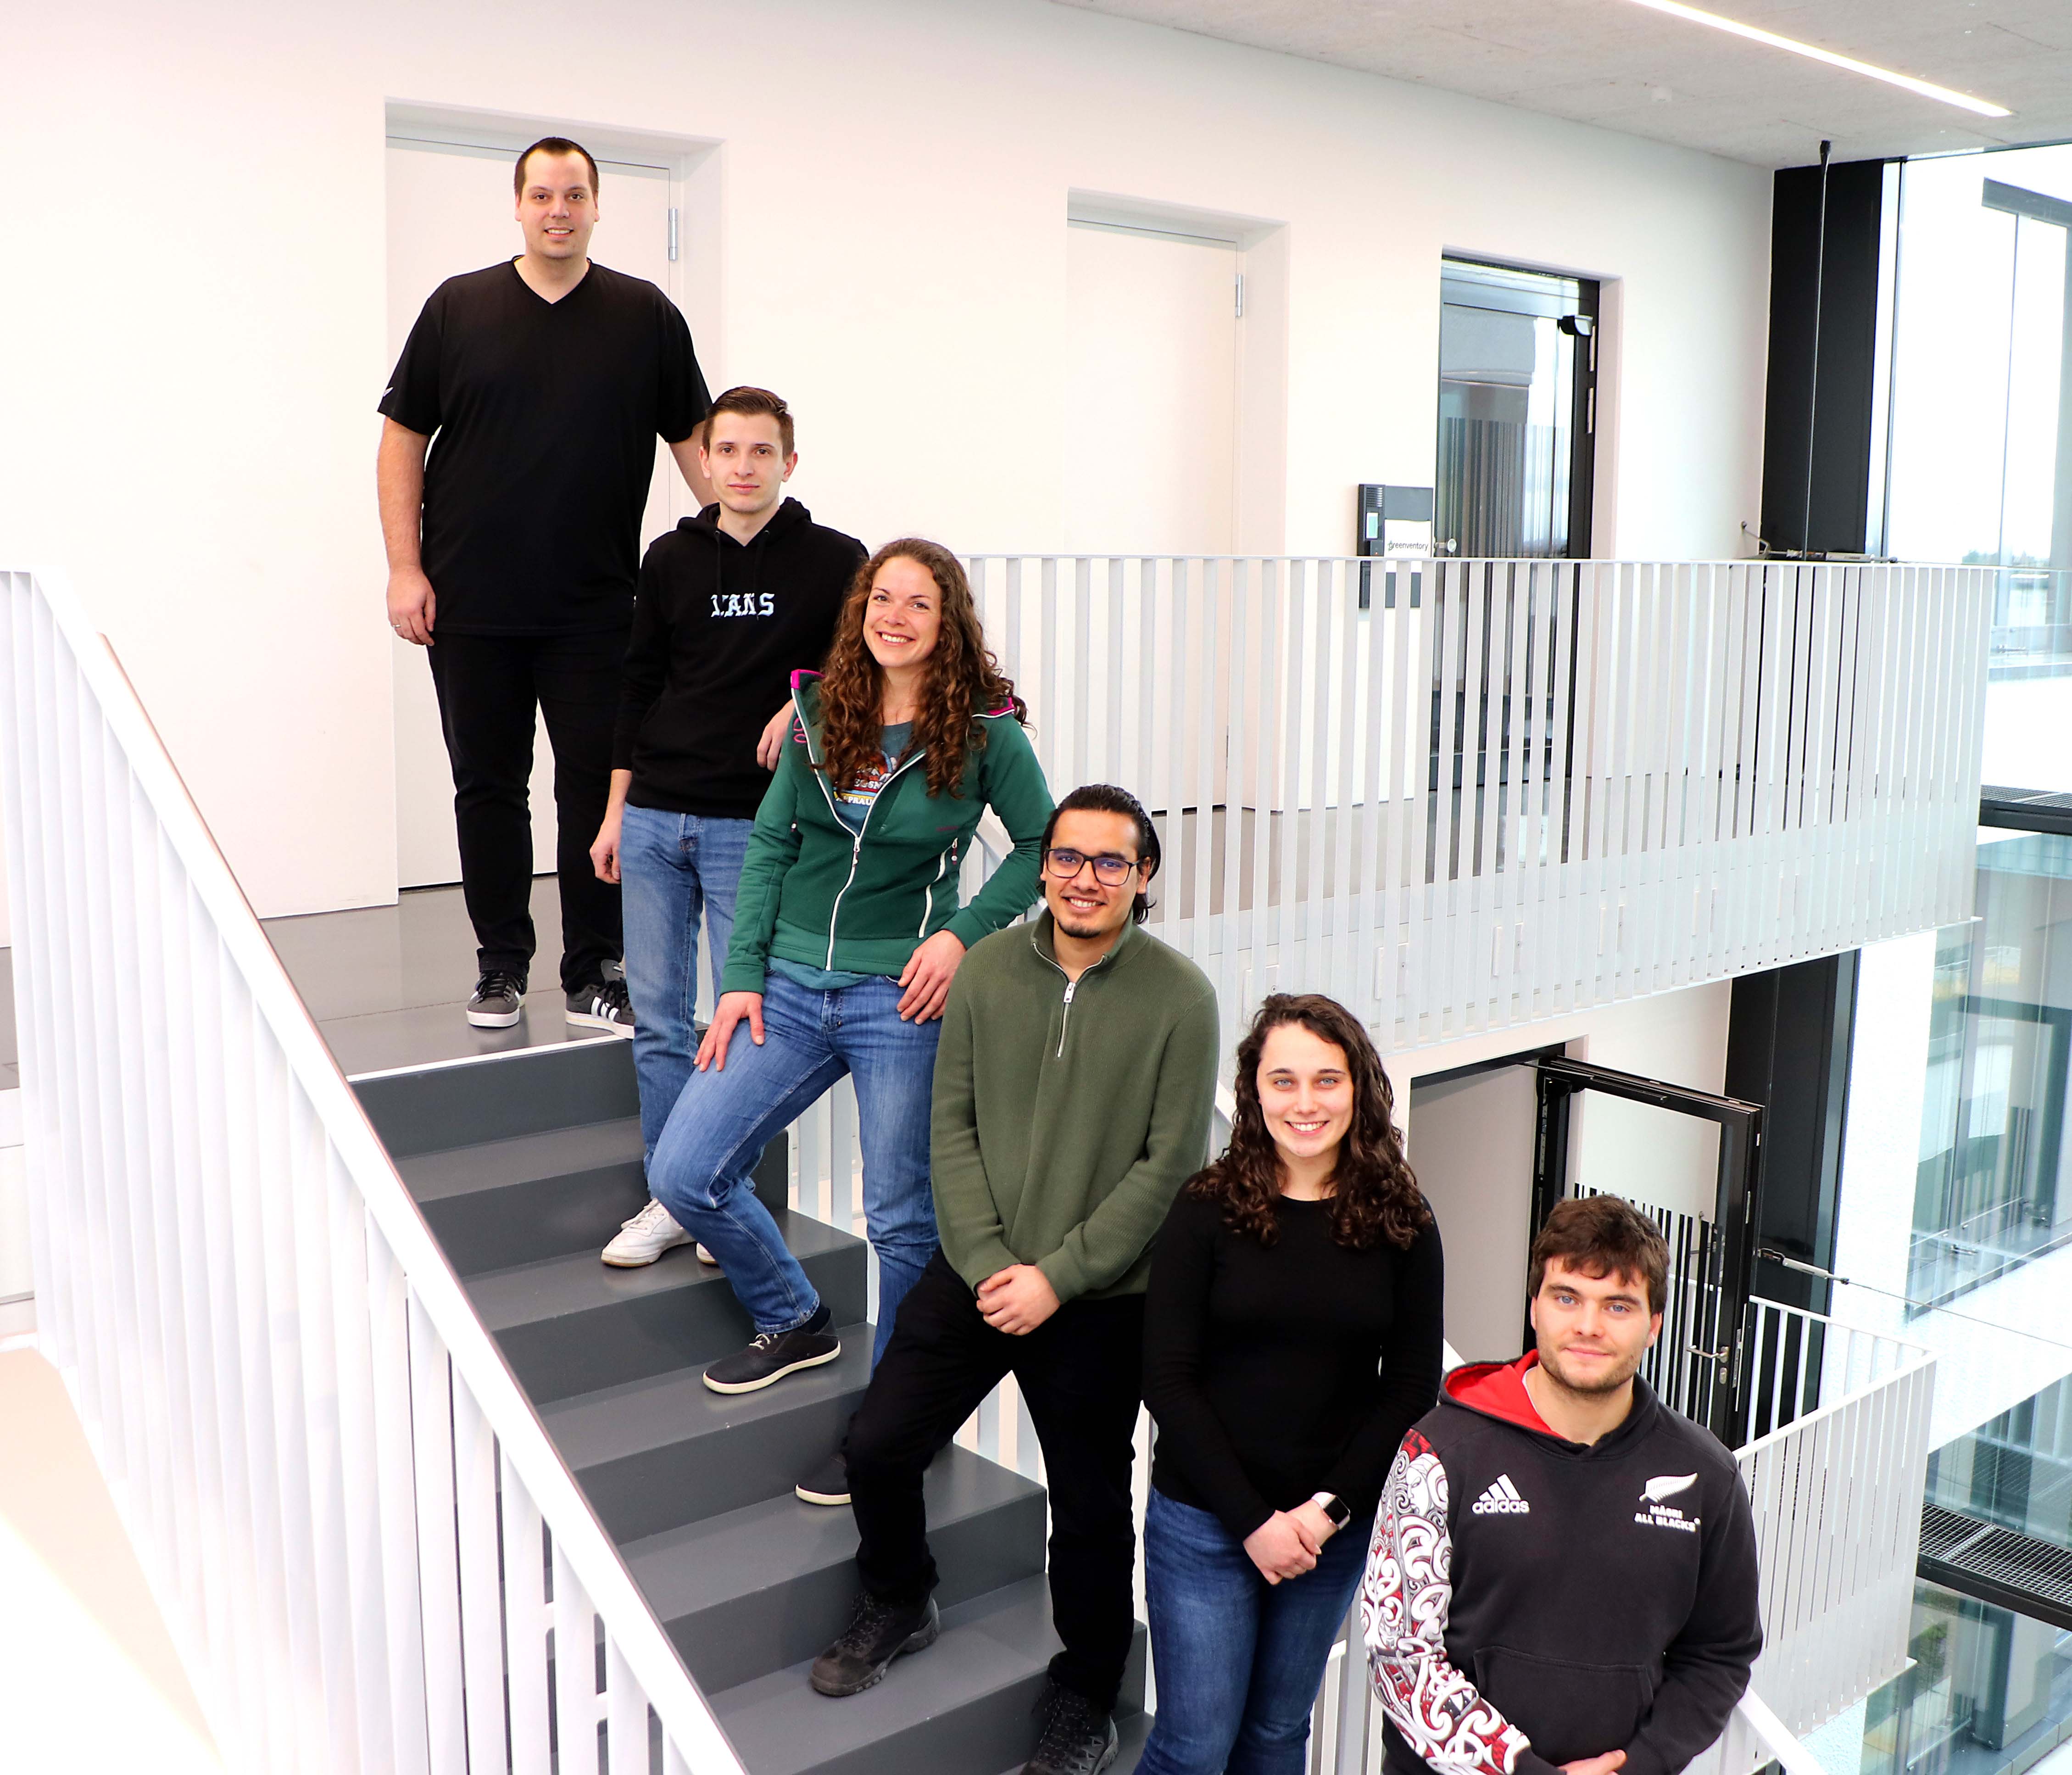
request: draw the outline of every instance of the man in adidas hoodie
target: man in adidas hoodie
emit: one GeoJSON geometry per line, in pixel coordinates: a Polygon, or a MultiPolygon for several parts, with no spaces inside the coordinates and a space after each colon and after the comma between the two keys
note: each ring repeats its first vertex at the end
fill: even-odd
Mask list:
{"type": "MultiPolygon", "coordinates": [[[[814,523],[808,509],[783,491],[796,466],[794,419],[781,397],[760,388],[734,387],[713,402],[701,455],[717,501],[653,542],[641,568],[615,743],[609,806],[590,854],[600,879],[623,883],[626,975],[645,1159],[649,1157],[693,1066],[700,916],[711,933],[714,957],[725,961],[747,840],[791,717],[791,673],[822,665],[845,600],[867,552],[857,538],[814,523]]],[[[605,1248],[605,1262],[621,1267],[647,1264],[689,1238],[660,1204],[651,1201],[605,1248]]]]}
{"type": "Polygon", "coordinates": [[[1438,1405],[1407,1435],[1384,1489],[1359,1603],[1364,1641],[1386,1725],[1388,1775],[1674,1775],[1716,1740],[1741,1693],[1762,1642],[1752,1512],[1734,1460],[1711,1434],[1663,1405],[1636,1373],[1660,1328],[1666,1294],[1667,1250],[1654,1224],[1620,1197],[1601,1196],[1561,1202],[1532,1246],[1529,1287],[1536,1349],[1513,1364],[1470,1365],[1447,1376],[1438,1405]]]}

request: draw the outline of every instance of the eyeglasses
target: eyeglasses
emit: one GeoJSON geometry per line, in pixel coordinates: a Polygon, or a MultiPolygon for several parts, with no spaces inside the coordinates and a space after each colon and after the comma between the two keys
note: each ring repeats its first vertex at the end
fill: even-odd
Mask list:
{"type": "Polygon", "coordinates": [[[1076,877],[1085,865],[1091,863],[1097,881],[1109,887],[1122,885],[1138,866],[1136,861],[1112,854],[1091,857],[1074,849],[1053,848],[1044,852],[1046,872],[1054,879],[1067,882],[1076,877]]]}

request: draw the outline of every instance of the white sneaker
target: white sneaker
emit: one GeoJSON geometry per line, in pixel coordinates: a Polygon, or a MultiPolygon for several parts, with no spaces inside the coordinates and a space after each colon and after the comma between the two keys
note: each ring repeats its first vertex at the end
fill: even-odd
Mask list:
{"type": "Polygon", "coordinates": [[[637,1214],[623,1222],[620,1231],[602,1250],[602,1260],[607,1266],[635,1268],[652,1263],[668,1250],[693,1241],[691,1236],[680,1227],[664,1205],[652,1199],[637,1214]]]}
{"type": "Polygon", "coordinates": [[[721,1260],[704,1245],[701,1243],[697,1246],[696,1254],[698,1261],[704,1265],[717,1267],[721,1260]]]}

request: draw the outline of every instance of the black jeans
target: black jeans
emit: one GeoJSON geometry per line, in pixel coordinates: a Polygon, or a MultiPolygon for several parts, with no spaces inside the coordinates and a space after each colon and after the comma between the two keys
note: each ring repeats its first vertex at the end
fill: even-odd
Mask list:
{"type": "Polygon", "coordinates": [[[533,758],[536,705],[543,714],[553,756],[562,933],[561,984],[567,991],[598,982],[622,953],[619,889],[596,878],[589,854],[607,805],[613,740],[628,632],[623,629],[552,636],[437,634],[429,654],[455,789],[454,806],[465,901],[478,938],[479,968],[527,975],[536,944],[530,908],[533,842],[528,791],[533,758]]]}
{"type": "Polygon", "coordinates": [[[985,1324],[971,1291],[938,1251],[900,1305],[894,1331],[848,1435],[846,1462],[860,1542],[857,1561],[865,1588],[894,1602],[918,1602],[938,1581],[927,1539],[922,1479],[927,1465],[1004,1374],[1015,1374],[1041,1442],[1048,1479],[1051,1516],[1050,1578],[1054,1620],[1063,1647],[1050,1666],[1053,1679],[1107,1709],[1115,1705],[1133,1631],[1131,1467],[1140,1394],[1144,1296],[1070,1302],[1031,1334],[1011,1337],[985,1324]]]}

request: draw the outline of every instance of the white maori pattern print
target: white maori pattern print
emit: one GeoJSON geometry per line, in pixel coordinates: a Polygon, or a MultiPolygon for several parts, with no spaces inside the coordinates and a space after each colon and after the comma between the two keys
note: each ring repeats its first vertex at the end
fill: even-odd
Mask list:
{"type": "Polygon", "coordinates": [[[1448,1478],[1440,1458],[1415,1430],[1407,1438],[1390,1471],[1377,1519],[1360,1598],[1363,1635],[1376,1694],[1388,1717],[1414,1752],[1445,1775],[1511,1775],[1530,1740],[1483,1698],[1468,1677],[1449,1662],[1443,1642],[1451,1600],[1448,1478]]]}

